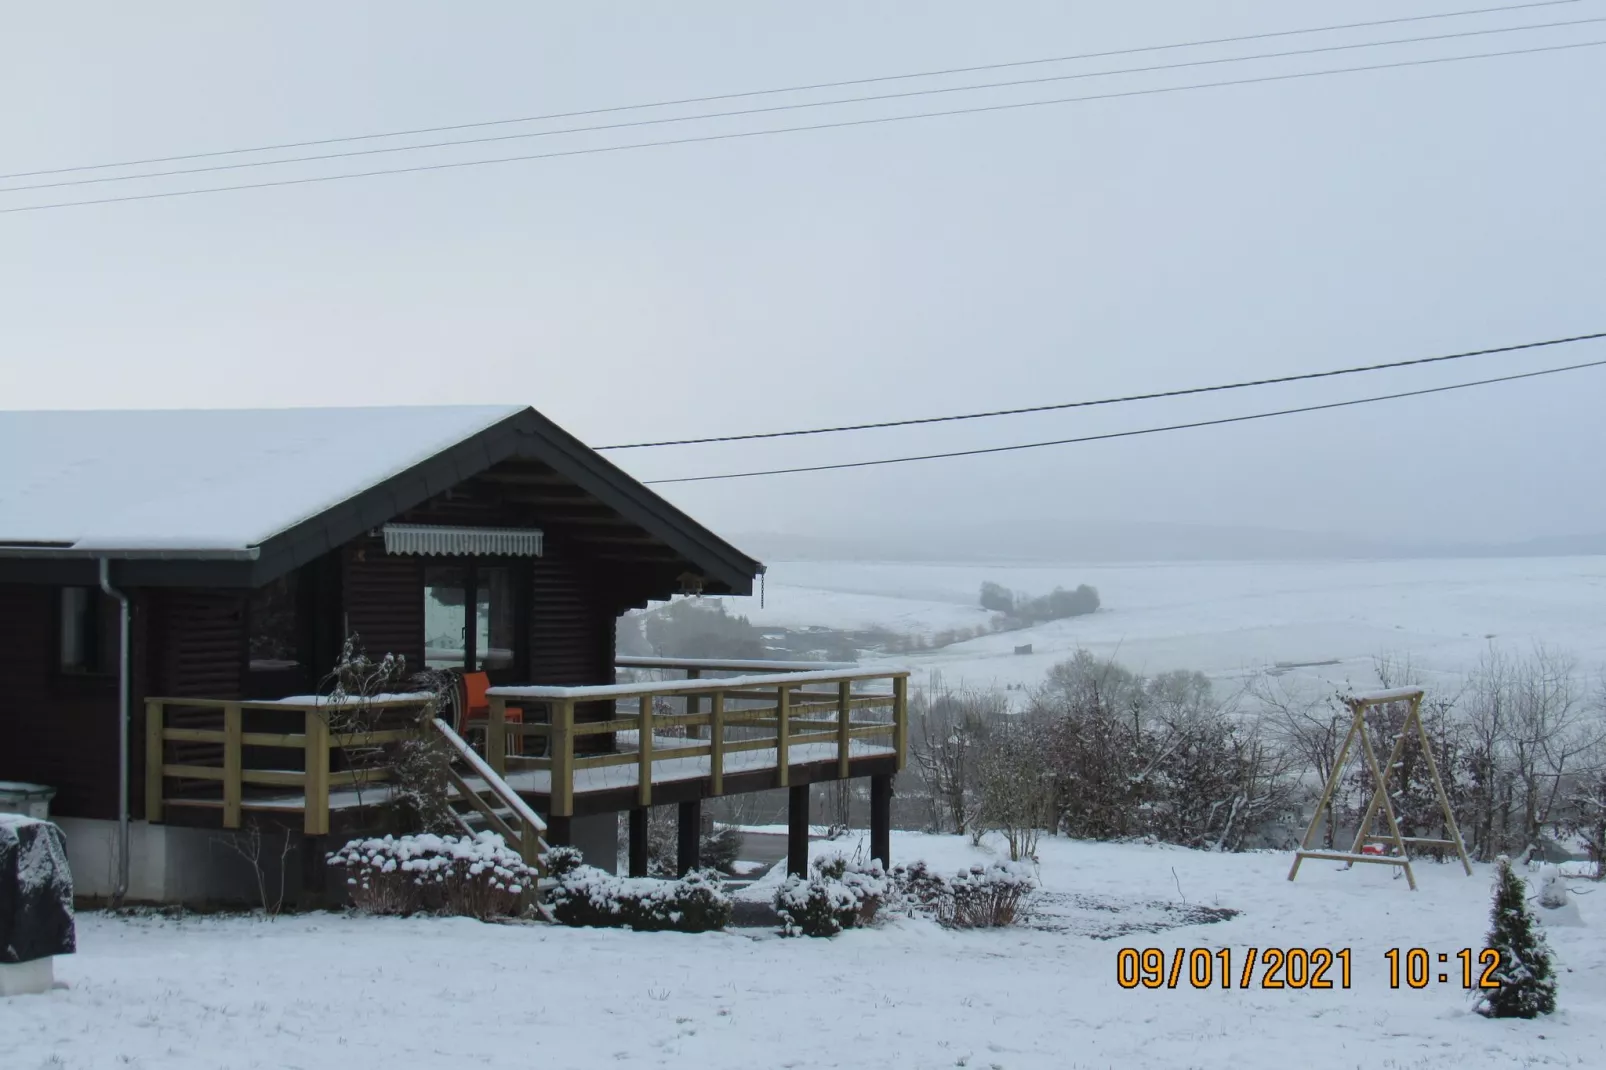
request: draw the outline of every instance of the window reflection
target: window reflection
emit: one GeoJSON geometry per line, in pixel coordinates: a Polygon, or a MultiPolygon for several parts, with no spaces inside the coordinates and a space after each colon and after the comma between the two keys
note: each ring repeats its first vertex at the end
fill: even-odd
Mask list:
{"type": "Polygon", "coordinates": [[[510,571],[507,567],[430,566],[425,568],[424,597],[425,635],[425,664],[430,669],[462,669],[469,660],[470,636],[467,629],[467,592],[472,584],[474,591],[473,665],[476,670],[497,670],[511,667],[515,661],[515,610],[510,571]]]}

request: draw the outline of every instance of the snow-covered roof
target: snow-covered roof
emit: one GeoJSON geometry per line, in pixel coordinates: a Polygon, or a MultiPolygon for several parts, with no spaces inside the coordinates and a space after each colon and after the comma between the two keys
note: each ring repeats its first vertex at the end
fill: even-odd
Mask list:
{"type": "Polygon", "coordinates": [[[0,411],[0,544],[50,544],[91,551],[246,551],[518,413],[523,406],[422,406],[373,408],[135,411],[0,411]]]}

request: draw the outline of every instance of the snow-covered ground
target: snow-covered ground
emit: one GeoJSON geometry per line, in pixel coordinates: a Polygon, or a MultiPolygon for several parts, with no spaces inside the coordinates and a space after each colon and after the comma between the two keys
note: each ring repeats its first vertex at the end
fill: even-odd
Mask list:
{"type": "Polygon", "coordinates": [[[1537,642],[1573,655],[1588,673],[1606,666],[1606,557],[1318,562],[1201,562],[1116,565],[1014,565],[839,562],[779,562],[770,566],[764,607],[749,599],[733,600],[732,608],[761,625],[861,627],[877,624],[921,634],[984,624],[990,616],[976,605],[980,584],[987,579],[1031,595],[1085,583],[1098,588],[1104,606],[1097,614],[999,634],[896,660],[916,668],[918,684],[936,670],[951,687],[1037,683],[1047,668],[1081,647],[1143,670],[1196,669],[1227,680],[1271,670],[1314,684],[1372,686],[1372,657],[1383,654],[1410,654],[1430,685],[1439,673],[1464,673],[1493,643],[1524,653],[1537,642]],[[1031,655],[1014,655],[1016,645],[1032,644],[1031,655]]]}
{"type": "MultiPolygon", "coordinates": [[[[1415,894],[1385,868],[1308,863],[1295,884],[1286,881],[1288,854],[1220,855],[1170,848],[1046,840],[1039,851],[1048,904],[1037,928],[957,933],[906,920],[822,942],[746,930],[697,936],[501,925],[438,919],[385,920],[320,914],[265,921],[223,917],[155,918],[80,917],[80,953],[57,961],[58,991],[0,1001],[0,1066],[7,1070],[397,1067],[556,1068],[645,1065],[705,1068],[805,1067],[1206,1068],[1213,1070],[1592,1066],[1606,1045],[1606,895],[1579,896],[1583,925],[1549,933],[1561,964],[1559,1011],[1541,1021],[1488,1021],[1474,1015],[1455,978],[1420,991],[1389,988],[1385,950],[1423,946],[1435,956],[1481,945],[1487,921],[1489,870],[1422,864],[1415,894]],[[1233,988],[1123,989],[1116,981],[1117,954],[1125,947],[1229,949],[1236,971],[1251,947],[1351,948],[1351,987],[1320,990],[1233,988]],[[1169,928],[1200,906],[1237,909],[1231,920],[1169,928]]],[[[989,854],[959,838],[896,833],[894,855],[952,869],[989,854]]],[[[818,842],[816,854],[845,846],[818,842]]]]}

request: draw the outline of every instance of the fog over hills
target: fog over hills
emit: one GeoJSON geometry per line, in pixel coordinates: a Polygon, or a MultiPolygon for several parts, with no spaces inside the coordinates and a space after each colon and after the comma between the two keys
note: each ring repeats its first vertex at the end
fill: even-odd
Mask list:
{"type": "Polygon", "coordinates": [[[1076,524],[1046,523],[1036,525],[955,523],[950,525],[912,524],[907,532],[843,536],[768,532],[734,533],[730,539],[745,551],[765,560],[1006,561],[1078,561],[1299,560],[1563,556],[1606,554],[1606,532],[1556,536],[1509,543],[1468,541],[1451,543],[1257,527],[1138,522],[1096,521],[1076,524]]]}

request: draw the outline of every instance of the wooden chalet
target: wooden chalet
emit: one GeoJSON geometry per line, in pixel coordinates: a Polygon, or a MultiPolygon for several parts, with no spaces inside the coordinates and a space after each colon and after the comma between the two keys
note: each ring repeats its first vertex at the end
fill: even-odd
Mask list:
{"type": "Polygon", "coordinates": [[[351,835],[389,829],[397,744],[431,734],[451,750],[452,804],[464,828],[494,828],[531,859],[547,844],[572,843],[612,870],[619,811],[630,811],[631,872],[646,872],[646,807],[680,804],[682,867],[694,864],[702,798],[781,787],[792,789],[792,868],[805,862],[809,783],[869,775],[875,852],[885,860],[891,783],[905,752],[906,676],[901,672],[783,663],[676,662],[615,657],[616,619],[627,610],[685,593],[748,595],[762,567],[529,407],[418,407],[405,409],[0,412],[0,778],[55,788],[51,814],[65,830],[81,895],[178,902],[218,897],[229,884],[219,830],[286,830],[307,894],[323,891],[323,854],[351,835]],[[364,701],[360,723],[321,692],[348,637],[356,635],[370,656],[395,655],[414,667],[485,676],[482,709],[406,691],[364,701]]]}

